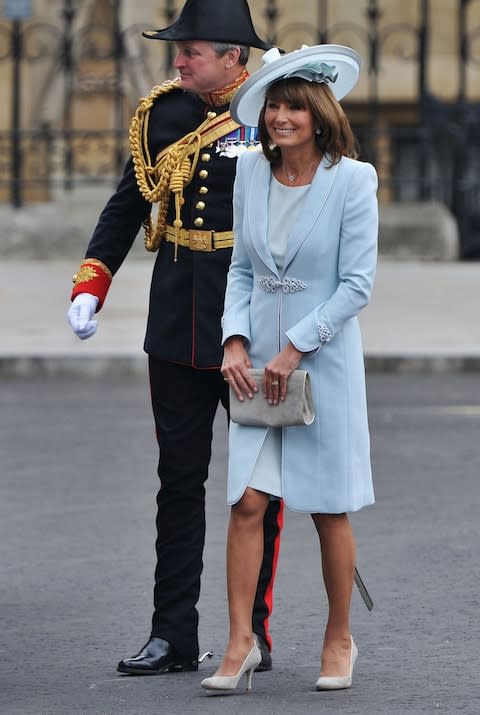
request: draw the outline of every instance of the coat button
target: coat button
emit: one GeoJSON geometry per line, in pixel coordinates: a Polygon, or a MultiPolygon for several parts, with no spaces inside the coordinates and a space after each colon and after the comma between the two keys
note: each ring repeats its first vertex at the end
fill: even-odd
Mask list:
{"type": "Polygon", "coordinates": [[[206,205],[205,204],[203,201],[198,201],[195,206],[198,210],[202,211],[204,210],[206,205]]]}
{"type": "Polygon", "coordinates": [[[202,195],[206,195],[208,193],[209,189],[207,187],[203,186],[202,185],[199,189],[199,193],[202,195]]]}
{"type": "Polygon", "coordinates": [[[208,153],[203,153],[201,156],[201,160],[204,162],[209,162],[211,158],[211,155],[208,153]]]}
{"type": "Polygon", "coordinates": [[[204,169],[202,169],[199,173],[199,177],[202,179],[206,179],[209,175],[208,171],[204,169]]]}
{"type": "Polygon", "coordinates": [[[200,217],[197,217],[194,221],[194,225],[198,228],[202,227],[204,223],[204,219],[200,217]]]}

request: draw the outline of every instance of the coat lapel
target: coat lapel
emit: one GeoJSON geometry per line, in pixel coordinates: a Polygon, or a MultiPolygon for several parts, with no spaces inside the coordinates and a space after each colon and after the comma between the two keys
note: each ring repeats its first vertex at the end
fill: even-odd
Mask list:
{"type": "Polygon", "coordinates": [[[260,161],[256,162],[255,168],[250,181],[249,212],[248,217],[250,234],[252,238],[252,242],[257,253],[261,259],[265,264],[274,274],[278,276],[278,270],[272,256],[267,242],[268,222],[268,203],[270,187],[271,171],[269,162],[264,159],[260,161]]]}
{"type": "MultiPolygon", "coordinates": [[[[249,190],[250,192],[248,204],[249,208],[248,219],[250,233],[255,250],[263,262],[275,275],[279,276],[278,269],[272,256],[267,242],[268,222],[268,204],[271,175],[270,164],[265,160],[257,161],[251,177],[249,190]]],[[[308,236],[319,216],[330,192],[337,172],[338,164],[327,169],[327,160],[323,158],[315,174],[310,191],[307,194],[296,225],[288,238],[287,251],[284,263],[283,275],[308,236]]]]}
{"type": "Polygon", "coordinates": [[[338,164],[327,169],[327,161],[324,157],[318,167],[316,172],[310,189],[307,194],[296,225],[293,230],[288,239],[287,250],[284,263],[283,274],[287,270],[289,265],[308,236],[311,231],[323,208],[332,187],[337,172],[338,164]]]}

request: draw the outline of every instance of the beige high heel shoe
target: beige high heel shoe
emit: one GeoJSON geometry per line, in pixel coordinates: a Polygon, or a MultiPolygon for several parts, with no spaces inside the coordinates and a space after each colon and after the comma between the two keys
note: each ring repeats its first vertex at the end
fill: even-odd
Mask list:
{"type": "Polygon", "coordinates": [[[213,690],[234,690],[237,686],[244,672],[247,677],[247,691],[251,690],[253,673],[258,664],[261,662],[261,654],[256,641],[236,674],[232,676],[219,676],[215,675],[207,678],[201,681],[201,686],[206,689],[213,690]]]}
{"type": "Polygon", "coordinates": [[[317,691],[343,689],[350,688],[352,684],[353,668],[358,655],[358,648],[350,635],[351,641],[350,662],[349,673],[345,676],[320,676],[317,681],[315,688],[317,691]]]}

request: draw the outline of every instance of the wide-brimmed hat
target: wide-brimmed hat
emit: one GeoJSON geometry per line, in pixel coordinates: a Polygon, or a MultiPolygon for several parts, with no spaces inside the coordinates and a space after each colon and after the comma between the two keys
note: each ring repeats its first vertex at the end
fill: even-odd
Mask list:
{"type": "Polygon", "coordinates": [[[230,111],[235,121],[246,126],[257,127],[259,115],[264,103],[267,90],[276,81],[292,77],[300,77],[309,81],[326,84],[329,86],[337,100],[342,99],[352,90],[358,79],[362,59],[357,52],[346,46],[330,44],[310,46],[303,45],[301,49],[282,55],[277,48],[273,48],[263,55],[264,66],[254,73],[239,89],[232,101],[230,111]]]}
{"type": "Polygon", "coordinates": [[[181,41],[196,40],[227,43],[237,45],[242,45],[267,50],[271,48],[272,44],[261,40],[255,32],[248,5],[246,0],[187,0],[177,20],[171,25],[163,29],[142,33],[146,38],[174,41],[181,41]]]}

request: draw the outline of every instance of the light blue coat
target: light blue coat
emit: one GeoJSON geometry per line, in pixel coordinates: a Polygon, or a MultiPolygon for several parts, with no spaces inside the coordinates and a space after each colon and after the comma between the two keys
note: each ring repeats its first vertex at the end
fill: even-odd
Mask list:
{"type": "MultiPolygon", "coordinates": [[[[282,486],[285,503],[292,510],[310,513],[338,513],[354,511],[374,502],[371,470],[363,353],[357,314],[369,302],[376,268],[378,221],[376,192],[377,178],[374,168],[369,164],[345,158],[329,169],[324,159],[318,168],[294,231],[290,234],[283,269],[279,272],[269,250],[267,239],[267,208],[271,172],[270,165],[260,152],[242,154],[238,162],[234,193],[234,225],[235,243],[228,277],[223,320],[223,341],[234,335],[244,336],[253,367],[263,367],[289,340],[305,355],[298,366],[310,372],[316,413],[313,425],[283,428],[282,486]]],[[[244,493],[267,431],[263,428],[242,426],[231,422],[229,437],[228,504],[235,504],[244,493]]]]}

